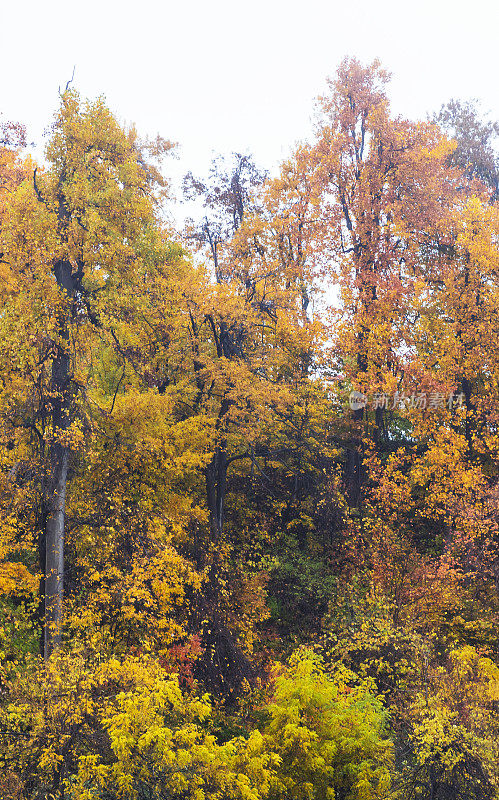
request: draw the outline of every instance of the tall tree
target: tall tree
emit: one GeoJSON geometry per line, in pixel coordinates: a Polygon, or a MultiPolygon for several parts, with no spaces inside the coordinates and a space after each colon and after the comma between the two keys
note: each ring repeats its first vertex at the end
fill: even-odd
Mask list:
{"type": "MultiPolygon", "coordinates": [[[[210,562],[210,582],[204,594],[216,606],[224,595],[224,552],[228,553],[241,536],[229,511],[228,526],[226,501],[234,486],[259,476],[268,491],[274,483],[268,472],[294,470],[295,477],[285,502],[289,509],[298,495],[300,460],[308,464],[307,437],[311,420],[317,421],[308,404],[314,394],[306,391],[322,330],[318,323],[312,324],[306,313],[309,302],[307,276],[308,262],[304,255],[306,235],[302,218],[311,207],[310,199],[300,198],[298,171],[288,165],[280,179],[264,185],[255,193],[263,178],[246,158],[237,156],[231,173],[212,174],[210,184],[187,177],[190,190],[203,197],[208,212],[195,237],[207,250],[213,286],[206,278],[192,292],[186,291],[189,308],[193,375],[196,387],[193,410],[211,415],[217,439],[213,455],[205,470],[207,506],[209,510],[210,538],[202,557],[210,562]]],[[[222,632],[211,611],[212,640],[228,640],[227,628],[222,632]]],[[[235,658],[235,650],[226,644],[225,661],[235,658]]]]}
{"type": "MultiPolygon", "coordinates": [[[[19,339],[23,328],[32,324],[31,353],[27,353],[31,369],[24,367],[25,388],[19,391],[19,403],[30,403],[30,420],[19,407],[11,409],[10,421],[14,426],[20,421],[36,433],[40,471],[41,499],[38,523],[44,623],[43,651],[47,659],[60,642],[63,608],[64,561],[64,530],[68,473],[73,440],[78,439],[78,403],[85,392],[85,369],[99,326],[111,328],[122,312],[125,298],[134,296],[129,290],[145,282],[155,250],[163,248],[153,210],[154,176],[146,167],[135,134],[125,135],[101,100],[84,105],[74,90],[63,93],[47,152],[48,169],[40,175],[37,171],[10,197],[3,234],[4,257],[13,283],[8,293],[4,332],[19,339]],[[28,237],[24,226],[27,216],[31,219],[28,237]],[[24,303],[31,295],[33,306],[24,303]]],[[[13,393],[8,381],[3,391],[13,393]]],[[[11,353],[13,342],[4,342],[11,353]]]]}
{"type": "MultiPolygon", "coordinates": [[[[388,76],[377,61],[366,68],[354,59],[347,59],[339,67],[336,79],[329,84],[329,93],[320,99],[316,138],[309,151],[311,169],[315,175],[316,197],[322,211],[322,225],[316,233],[321,237],[322,258],[329,255],[329,277],[339,284],[340,301],[335,328],[336,353],[343,379],[364,394],[393,395],[405,371],[405,357],[411,324],[410,300],[417,276],[437,251],[439,238],[445,239],[445,221],[449,216],[454,194],[454,177],[446,165],[452,147],[435,125],[410,122],[391,116],[386,91],[388,76]]],[[[361,482],[360,439],[357,446],[347,448],[347,481],[352,502],[357,503],[361,482]]],[[[379,441],[387,439],[386,410],[381,402],[375,412],[375,434],[379,441]]],[[[366,416],[366,409],[360,408],[352,412],[354,427],[366,416]]]]}

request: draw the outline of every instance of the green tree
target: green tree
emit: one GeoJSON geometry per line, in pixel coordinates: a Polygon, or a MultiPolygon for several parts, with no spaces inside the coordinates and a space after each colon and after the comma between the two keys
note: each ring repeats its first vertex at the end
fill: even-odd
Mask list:
{"type": "Polygon", "coordinates": [[[325,672],[321,659],[311,651],[304,649],[296,652],[290,659],[289,666],[276,680],[275,698],[268,708],[270,720],[265,730],[266,747],[280,756],[276,778],[270,789],[269,799],[294,798],[301,800],[363,800],[387,795],[390,790],[392,743],[386,736],[387,715],[380,700],[371,693],[369,684],[349,685],[354,675],[338,666],[332,677],[325,672]]]}

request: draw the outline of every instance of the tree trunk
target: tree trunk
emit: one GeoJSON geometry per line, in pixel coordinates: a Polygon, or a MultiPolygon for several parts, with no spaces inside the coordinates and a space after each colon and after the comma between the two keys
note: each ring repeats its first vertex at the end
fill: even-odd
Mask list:
{"type": "MultiPolygon", "coordinates": [[[[64,580],[64,534],[66,491],[68,469],[69,451],[67,446],[60,441],[61,434],[69,429],[71,422],[71,382],[70,357],[67,348],[69,343],[68,320],[69,309],[62,309],[58,332],[60,337],[52,364],[51,394],[52,414],[52,438],[49,451],[49,473],[46,481],[43,548],[45,553],[45,578],[43,584],[45,617],[44,624],[43,649],[44,658],[48,659],[60,643],[63,612],[64,580]]],[[[58,286],[70,297],[74,296],[73,276],[70,262],[62,261],[55,266],[54,271],[58,286]]]]}
{"type": "MultiPolygon", "coordinates": [[[[61,633],[63,598],[64,564],[64,532],[66,489],[68,465],[68,448],[53,440],[50,450],[50,474],[46,502],[45,543],[45,614],[44,637],[44,656],[47,660],[60,643],[61,633]]],[[[70,425],[58,424],[54,418],[53,435],[57,436],[60,431],[66,429],[70,425]]]]}
{"type": "MultiPolygon", "coordinates": [[[[228,701],[236,697],[243,681],[254,678],[254,670],[228,626],[219,608],[221,571],[223,567],[220,551],[223,539],[225,497],[227,485],[227,471],[229,463],[226,450],[227,442],[223,437],[217,446],[211,462],[206,469],[206,483],[207,503],[209,511],[210,537],[214,551],[207,581],[203,588],[203,595],[199,602],[199,611],[200,619],[209,619],[209,624],[204,626],[202,640],[204,651],[196,666],[196,676],[203,681],[208,690],[228,701]]],[[[228,401],[224,399],[219,416],[220,425],[229,408],[228,401]]],[[[200,565],[205,566],[205,555],[200,565]]]]}
{"type": "Polygon", "coordinates": [[[213,545],[218,546],[222,536],[224,519],[224,511],[226,487],[227,463],[227,455],[225,449],[226,444],[224,440],[217,448],[211,461],[206,470],[206,478],[207,500],[210,518],[210,531],[213,545]]]}

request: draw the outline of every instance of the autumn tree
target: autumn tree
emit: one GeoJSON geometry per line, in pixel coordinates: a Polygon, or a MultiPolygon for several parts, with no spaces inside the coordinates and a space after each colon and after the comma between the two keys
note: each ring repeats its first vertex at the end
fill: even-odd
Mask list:
{"type": "Polygon", "coordinates": [[[183,185],[184,198],[188,201],[199,201],[205,212],[202,220],[197,223],[192,218],[188,220],[185,233],[188,240],[208,248],[212,261],[216,282],[223,282],[224,277],[220,269],[219,258],[222,247],[239,228],[247,211],[253,209],[257,198],[257,191],[264,181],[265,173],[258,168],[250,156],[233,152],[231,159],[218,156],[212,162],[208,178],[204,180],[194,176],[191,171],[184,176],[183,185]]]}
{"type": "MultiPolygon", "coordinates": [[[[390,115],[386,89],[388,75],[377,62],[366,68],[354,59],[347,59],[340,66],[336,79],[329,82],[329,93],[319,100],[316,139],[308,151],[310,175],[314,175],[316,201],[321,207],[321,223],[315,231],[321,242],[322,260],[327,254],[330,279],[339,283],[340,303],[334,328],[337,369],[349,386],[365,393],[394,394],[404,373],[407,335],[411,323],[410,300],[416,276],[431,253],[433,242],[443,235],[444,222],[452,205],[453,179],[445,162],[453,147],[434,125],[410,122],[390,115]]],[[[360,441],[354,448],[347,448],[347,481],[352,502],[357,503],[361,483],[360,441]]],[[[387,437],[384,409],[380,405],[376,412],[375,431],[379,440],[387,437]]],[[[362,408],[353,413],[354,426],[365,416],[362,408]]]]}
{"type": "Polygon", "coordinates": [[[388,102],[388,76],[377,62],[368,67],[346,58],[318,104],[314,139],[298,145],[273,179],[262,175],[245,155],[217,161],[207,181],[187,176],[186,195],[203,205],[200,221],[176,236],[163,222],[161,202],[168,188],[160,164],[172,145],[159,138],[145,143],[121,128],[101,100],[85,104],[71,89],[63,93],[42,168],[22,157],[23,129],[5,125],[0,152],[0,682],[0,793],[9,800],[228,797],[250,800],[474,797],[489,800],[497,795],[497,636],[499,570],[497,281],[499,225],[491,157],[495,127],[477,122],[473,109],[455,103],[436,124],[393,117],[388,102]],[[352,411],[347,400],[352,389],[369,396],[369,404],[352,411]],[[45,659],[37,653],[41,628],[45,659]]]}
{"type": "Polygon", "coordinates": [[[40,569],[43,575],[41,593],[44,604],[44,652],[47,658],[60,643],[63,601],[64,563],[64,527],[70,453],[77,447],[81,433],[78,406],[87,389],[87,363],[99,329],[105,325],[109,331],[120,311],[118,299],[124,295],[124,286],[137,286],[146,279],[155,248],[161,250],[153,210],[151,173],[146,171],[134,133],[127,139],[101,100],[85,106],[74,91],[65,91],[47,150],[48,170],[35,170],[10,198],[2,232],[4,256],[11,284],[6,295],[6,314],[2,320],[5,359],[16,350],[27,326],[32,335],[21,347],[24,358],[5,383],[7,418],[14,430],[20,426],[34,435],[40,495],[36,524],[39,529],[40,569]],[[26,218],[30,218],[29,232],[25,229],[26,218]]]}
{"type": "Polygon", "coordinates": [[[330,423],[325,393],[318,380],[312,385],[311,378],[320,361],[320,343],[326,331],[318,318],[312,319],[311,309],[316,290],[312,282],[318,260],[308,222],[315,214],[311,183],[305,157],[298,165],[286,162],[279,177],[262,185],[256,197],[259,176],[242,159],[237,160],[232,176],[222,173],[217,186],[194,182],[217,218],[225,219],[223,236],[215,237],[213,223],[206,218],[201,227],[201,243],[206,244],[214,279],[213,288],[206,288],[206,277],[203,282],[202,295],[185,293],[190,302],[192,348],[198,407],[216,415],[217,447],[206,471],[207,506],[210,512],[210,547],[217,546],[210,572],[215,579],[223,547],[241,546],[241,528],[250,524],[263,531],[266,525],[261,514],[256,513],[251,524],[248,513],[230,510],[226,526],[226,496],[237,502],[243,485],[258,493],[260,512],[263,504],[282,509],[279,528],[306,530],[305,513],[300,521],[301,505],[321,447],[319,440],[330,423]]]}
{"type": "Polygon", "coordinates": [[[499,196],[499,173],[497,149],[497,138],[499,134],[499,125],[497,121],[484,120],[481,115],[476,101],[460,101],[454,99],[443,105],[434,120],[456,141],[457,146],[449,160],[461,168],[468,178],[476,178],[491,190],[493,200],[497,200],[499,196]]]}

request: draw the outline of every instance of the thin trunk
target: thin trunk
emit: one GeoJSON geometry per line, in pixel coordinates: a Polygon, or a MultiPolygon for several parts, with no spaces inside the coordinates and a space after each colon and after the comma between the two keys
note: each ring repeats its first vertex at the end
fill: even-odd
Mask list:
{"type": "Polygon", "coordinates": [[[362,467],[360,449],[360,445],[356,441],[354,446],[347,447],[346,452],[345,481],[347,500],[350,507],[355,508],[359,505],[362,483],[361,473],[362,467]]]}
{"type": "MultiPolygon", "coordinates": [[[[198,608],[201,620],[210,620],[203,631],[203,641],[204,652],[202,658],[197,662],[196,673],[210,691],[228,700],[237,696],[243,680],[251,680],[254,676],[254,670],[228,626],[220,606],[221,581],[223,564],[220,550],[223,540],[225,501],[227,485],[227,471],[230,462],[227,455],[227,441],[222,434],[220,441],[206,470],[206,495],[209,514],[210,536],[213,553],[208,579],[204,585],[198,608]]],[[[229,402],[226,398],[222,401],[217,423],[219,429],[225,425],[225,418],[230,406],[229,402]]],[[[206,566],[206,554],[202,554],[200,566],[206,566]]]]}
{"type": "Polygon", "coordinates": [[[230,407],[230,401],[225,397],[222,401],[216,424],[217,431],[221,432],[221,438],[217,445],[211,461],[206,470],[207,503],[210,517],[210,531],[213,543],[217,548],[221,538],[223,529],[227,471],[228,465],[226,447],[227,449],[227,441],[225,437],[226,416],[230,407]]]}
{"type": "MultiPolygon", "coordinates": [[[[69,453],[68,447],[61,442],[61,434],[67,431],[71,423],[71,371],[70,358],[67,347],[69,342],[68,321],[69,309],[62,309],[58,332],[60,338],[52,364],[51,397],[52,411],[52,439],[49,452],[49,473],[47,477],[44,504],[44,523],[45,579],[43,584],[45,613],[43,647],[44,658],[48,659],[60,643],[63,612],[64,582],[64,532],[66,493],[69,453]]],[[[54,272],[59,288],[64,290],[69,297],[74,297],[73,277],[70,262],[62,261],[55,266],[54,272]]]]}
{"type": "Polygon", "coordinates": [[[467,378],[463,377],[461,381],[462,389],[465,399],[465,403],[466,413],[464,422],[465,426],[465,437],[468,448],[468,452],[471,456],[474,452],[473,439],[473,431],[472,427],[475,408],[471,398],[472,396],[472,384],[467,378]]]}
{"type": "MultiPolygon", "coordinates": [[[[362,407],[351,411],[351,425],[350,429],[351,441],[346,450],[345,481],[347,500],[350,507],[357,507],[359,504],[364,476],[364,472],[362,462],[362,427],[365,416],[365,409],[362,407]]],[[[357,368],[358,372],[366,372],[368,367],[367,358],[363,352],[357,352],[357,368]]],[[[359,349],[363,346],[365,329],[360,331],[357,337],[359,349]]]]}
{"type": "MultiPolygon", "coordinates": [[[[68,466],[68,448],[55,441],[51,444],[50,461],[50,475],[46,500],[47,514],[45,528],[45,601],[44,656],[47,660],[60,643],[61,633],[63,598],[64,564],[64,531],[66,490],[68,466]]],[[[54,419],[54,437],[69,425],[59,424],[54,419]]]]}
{"type": "Polygon", "coordinates": [[[209,465],[206,470],[206,478],[207,500],[210,518],[210,530],[212,543],[217,547],[221,539],[223,530],[226,485],[227,463],[227,455],[225,449],[226,443],[222,442],[217,448],[209,465]]]}

